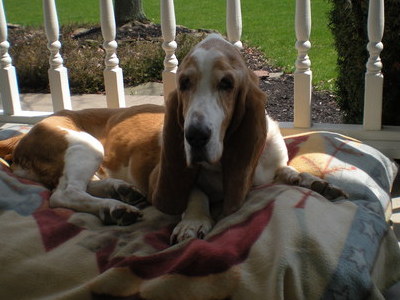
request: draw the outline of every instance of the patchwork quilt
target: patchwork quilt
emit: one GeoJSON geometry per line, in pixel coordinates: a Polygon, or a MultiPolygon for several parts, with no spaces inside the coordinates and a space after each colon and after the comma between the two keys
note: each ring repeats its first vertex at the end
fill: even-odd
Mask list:
{"type": "MultiPolygon", "coordinates": [[[[48,202],[50,191],[39,184],[19,178],[12,174],[6,163],[0,165],[0,299],[255,299],[383,299],[385,290],[400,280],[400,253],[397,241],[387,221],[390,210],[389,192],[397,169],[395,165],[378,151],[353,139],[338,134],[312,132],[307,134],[287,137],[286,141],[290,155],[290,164],[301,171],[307,171],[322,177],[345,190],[350,195],[348,200],[329,201],[318,194],[304,188],[275,184],[257,187],[251,191],[245,204],[240,210],[217,223],[204,240],[194,239],[171,246],[168,239],[179,217],[162,214],[153,207],[144,208],[144,220],[126,227],[104,226],[98,218],[92,215],[59,208],[49,208],[48,202]]],[[[10,129],[0,133],[0,138],[5,138],[10,129]]]]}

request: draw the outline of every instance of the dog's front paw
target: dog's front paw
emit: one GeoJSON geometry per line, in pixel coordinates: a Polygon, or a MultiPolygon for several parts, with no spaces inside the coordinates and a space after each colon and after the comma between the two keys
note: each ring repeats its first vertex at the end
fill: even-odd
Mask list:
{"type": "Polygon", "coordinates": [[[285,166],[277,170],[276,174],[274,179],[276,183],[283,183],[302,187],[310,189],[320,194],[329,200],[344,198],[348,198],[348,195],[344,191],[325,180],[306,172],[299,173],[295,168],[289,166],[285,166]]]}
{"type": "Polygon", "coordinates": [[[122,180],[111,178],[107,178],[100,180],[94,180],[88,183],[87,192],[93,196],[106,199],[110,198],[118,200],[135,206],[141,209],[148,206],[145,195],[133,186],[133,185],[122,180]]]}
{"type": "Polygon", "coordinates": [[[104,223],[104,224],[109,225],[113,225],[126,226],[134,223],[140,219],[143,215],[141,211],[136,207],[124,204],[117,204],[110,207],[103,208],[100,212],[100,217],[104,223]]]}
{"type": "Polygon", "coordinates": [[[329,200],[344,198],[348,198],[348,194],[339,188],[320,178],[305,172],[299,174],[299,186],[305,187],[310,189],[320,194],[329,200]]]}
{"type": "Polygon", "coordinates": [[[207,233],[209,233],[213,226],[214,221],[210,218],[205,216],[203,218],[191,219],[190,218],[184,219],[175,227],[172,234],[170,238],[170,243],[173,244],[181,242],[189,239],[196,238],[203,239],[207,233]]]}
{"type": "Polygon", "coordinates": [[[316,181],[312,183],[310,189],[320,194],[329,200],[348,198],[348,194],[339,188],[333,185],[326,181],[322,180],[320,181],[316,181]]]}

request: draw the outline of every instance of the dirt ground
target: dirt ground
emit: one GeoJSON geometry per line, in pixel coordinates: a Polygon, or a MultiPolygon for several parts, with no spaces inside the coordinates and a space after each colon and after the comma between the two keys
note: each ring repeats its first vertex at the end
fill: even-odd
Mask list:
{"type": "MultiPolygon", "coordinates": [[[[253,48],[244,48],[243,54],[250,69],[254,70],[256,74],[260,74],[260,87],[267,93],[268,99],[266,108],[269,114],[278,121],[293,121],[293,100],[294,79],[293,74],[288,74],[282,73],[279,69],[269,66],[261,52],[253,48]]],[[[316,123],[342,123],[342,119],[343,113],[338,106],[335,100],[335,95],[329,91],[313,91],[312,96],[312,121],[316,123]]]]}

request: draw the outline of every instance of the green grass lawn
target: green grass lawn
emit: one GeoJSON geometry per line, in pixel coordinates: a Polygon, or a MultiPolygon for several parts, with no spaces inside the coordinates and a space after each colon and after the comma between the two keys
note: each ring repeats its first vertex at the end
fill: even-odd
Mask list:
{"type": "MultiPolygon", "coordinates": [[[[295,0],[282,0],[278,1],[272,0],[244,0],[242,4],[243,30],[242,40],[253,46],[259,47],[265,54],[272,64],[283,68],[287,72],[292,72],[294,68],[294,62],[296,58],[294,20],[295,0]]],[[[320,89],[333,89],[333,82],[336,77],[336,53],[333,47],[333,38],[327,26],[328,20],[327,14],[330,8],[329,0],[313,0],[312,5],[312,27],[311,38],[312,48],[309,53],[312,64],[313,82],[320,89]]],[[[196,29],[201,28],[215,29],[225,34],[225,1],[205,0],[198,1],[182,0],[175,0],[175,5],[177,24],[196,29]]],[[[61,24],[74,23],[99,23],[99,14],[98,1],[80,0],[56,0],[61,24]]],[[[37,26],[42,25],[41,1],[23,0],[4,0],[4,4],[7,14],[7,22],[37,26]]],[[[160,7],[159,0],[144,0],[143,3],[146,14],[154,22],[160,23],[160,7]]]]}
{"type": "MultiPolygon", "coordinates": [[[[75,23],[99,23],[99,8],[98,1],[88,0],[57,0],[56,3],[60,24],[75,23]]],[[[6,11],[6,22],[32,26],[39,26],[43,25],[42,1],[36,0],[3,0],[4,7],[6,11]]]]}

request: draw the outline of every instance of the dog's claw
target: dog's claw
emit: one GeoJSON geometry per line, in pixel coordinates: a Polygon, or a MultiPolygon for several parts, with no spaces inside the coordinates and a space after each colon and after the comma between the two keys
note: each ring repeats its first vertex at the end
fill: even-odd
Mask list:
{"type": "Polygon", "coordinates": [[[174,229],[170,239],[170,243],[173,244],[181,242],[190,239],[196,238],[200,239],[204,239],[206,235],[211,229],[213,225],[213,221],[208,218],[199,220],[182,220],[174,229]]]}

